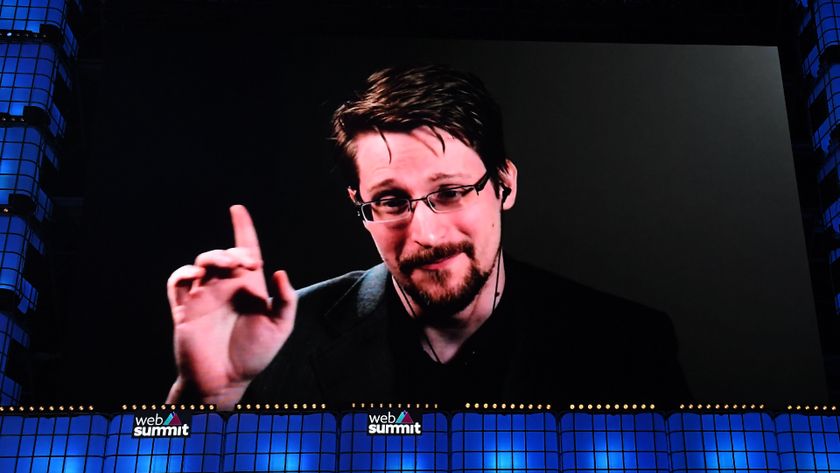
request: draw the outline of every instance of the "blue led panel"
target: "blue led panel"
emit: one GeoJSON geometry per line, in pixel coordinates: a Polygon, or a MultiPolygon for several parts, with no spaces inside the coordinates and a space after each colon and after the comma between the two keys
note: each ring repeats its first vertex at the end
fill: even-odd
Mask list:
{"type": "Polygon", "coordinates": [[[35,308],[37,301],[37,291],[22,275],[27,248],[31,246],[43,253],[43,245],[40,240],[23,218],[15,216],[0,216],[0,289],[12,290],[20,300],[17,307],[21,313],[25,313],[35,308]]]}
{"type": "Polygon", "coordinates": [[[813,104],[824,92],[828,115],[826,119],[821,123],[812,123],[813,134],[812,138],[814,150],[821,149],[825,155],[829,155],[831,142],[830,137],[830,132],[840,121],[840,65],[831,65],[824,72],[815,83],[814,87],[808,99],[809,106],[813,104]]]}
{"type": "Polygon", "coordinates": [[[25,106],[36,106],[46,111],[50,118],[49,129],[54,136],[63,135],[65,127],[65,119],[53,103],[54,83],[60,76],[69,87],[70,85],[66,71],[58,59],[54,46],[48,43],[0,43],[0,113],[8,113],[12,115],[22,115],[25,106]]]}
{"type": "Polygon", "coordinates": [[[131,433],[133,428],[134,414],[118,415],[110,422],[108,439],[105,451],[103,472],[118,473],[179,472],[219,472],[222,451],[224,421],[217,413],[190,416],[189,424],[191,428],[189,438],[132,438],[131,433]]]}
{"type": "Polygon", "coordinates": [[[65,0],[0,0],[0,29],[9,30],[22,30],[38,33],[41,24],[50,24],[55,26],[63,33],[63,48],[68,57],[75,57],[78,47],[76,39],[67,22],[67,16],[69,5],[65,0]]]}
{"type": "Polygon", "coordinates": [[[840,438],[838,416],[806,416],[794,414],[782,414],[777,416],[775,420],[779,454],[782,472],[819,472],[840,471],[840,438]]]}
{"type": "MultiPolygon", "coordinates": [[[[425,413],[418,419],[412,416],[412,419],[421,423],[421,435],[368,435],[368,413],[349,413],[342,418],[341,427],[339,465],[339,472],[429,472],[448,471],[448,425],[445,417],[439,413],[425,413]]],[[[402,411],[392,411],[396,416],[402,411]]]]}
{"type": "Polygon", "coordinates": [[[558,470],[558,439],[556,418],[550,413],[516,414],[507,415],[493,414],[457,413],[452,419],[451,447],[452,455],[452,471],[465,472],[494,471],[541,472],[558,470]]]}
{"type": "Polygon", "coordinates": [[[779,471],[779,459],[773,421],[768,414],[755,413],[719,415],[705,414],[678,413],[670,416],[667,421],[668,435],[671,454],[671,467],[673,472],[762,472],[779,471]]]}
{"type": "Polygon", "coordinates": [[[582,472],[609,471],[642,472],[669,472],[669,454],[665,421],[661,414],[646,412],[635,414],[604,414],[570,413],[564,414],[560,420],[560,451],[563,471],[582,472]]]}
{"type": "Polygon", "coordinates": [[[21,195],[29,197],[35,205],[34,216],[37,220],[42,222],[52,214],[53,205],[51,200],[43,191],[40,186],[40,178],[43,166],[47,165],[59,168],[54,151],[40,131],[33,127],[0,127],[0,205],[9,204],[9,197],[13,194],[21,195]]]}
{"type": "Polygon", "coordinates": [[[16,323],[11,315],[0,311],[0,405],[15,405],[19,404],[21,388],[18,382],[6,376],[6,369],[10,344],[13,340],[28,348],[29,344],[29,335],[16,323]]]}
{"type": "Polygon", "coordinates": [[[103,455],[106,441],[107,421],[104,417],[96,415],[80,415],[73,417],[36,417],[0,416],[0,471],[7,473],[32,473],[36,472],[65,473],[101,473],[103,464],[103,455]]]}
{"type": "MultiPolygon", "coordinates": [[[[815,79],[820,76],[820,59],[827,48],[840,46],[840,22],[838,18],[840,14],[840,4],[835,0],[818,0],[813,3],[811,10],[805,10],[805,16],[801,30],[813,19],[816,43],[808,53],[803,53],[804,57],[802,68],[803,75],[815,79]]],[[[802,6],[808,9],[808,2],[797,1],[802,6]]]]}
{"type": "Polygon", "coordinates": [[[335,417],[327,413],[316,413],[303,415],[280,415],[234,414],[228,419],[224,442],[224,452],[223,472],[309,472],[334,471],[337,451],[337,429],[335,417]]]}
{"type": "Polygon", "coordinates": [[[822,54],[828,47],[840,45],[840,22],[837,17],[840,17],[840,4],[834,0],[817,0],[813,2],[812,9],[815,23],[817,39],[817,47],[819,54],[822,54]]]}

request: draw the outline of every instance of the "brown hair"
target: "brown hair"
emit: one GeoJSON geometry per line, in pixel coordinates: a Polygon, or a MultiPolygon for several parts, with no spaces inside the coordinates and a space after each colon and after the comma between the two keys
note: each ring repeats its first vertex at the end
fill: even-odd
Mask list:
{"type": "MultiPolygon", "coordinates": [[[[350,186],[357,190],[359,185],[353,138],[359,133],[373,131],[381,134],[386,131],[407,132],[420,127],[438,128],[447,132],[474,150],[478,154],[491,176],[494,187],[498,188],[501,173],[506,169],[506,154],[504,145],[500,107],[492,98],[482,82],[475,75],[439,65],[427,65],[416,67],[391,67],[379,70],[368,77],[365,90],[356,94],[355,98],[344,103],[335,111],[332,121],[334,138],[337,146],[336,163],[350,186]]],[[[438,136],[445,150],[443,138],[438,136]]]]}

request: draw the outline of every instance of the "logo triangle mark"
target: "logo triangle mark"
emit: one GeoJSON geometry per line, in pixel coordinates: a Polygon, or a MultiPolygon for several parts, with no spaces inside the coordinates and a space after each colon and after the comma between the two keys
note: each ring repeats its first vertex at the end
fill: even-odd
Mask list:
{"type": "Polygon", "coordinates": [[[401,423],[404,424],[414,424],[414,422],[411,417],[409,413],[407,411],[403,411],[404,416],[401,423]]]}
{"type": "Polygon", "coordinates": [[[182,425],[182,423],[180,419],[176,413],[171,413],[170,416],[170,421],[168,425],[174,426],[178,426],[182,425]]]}

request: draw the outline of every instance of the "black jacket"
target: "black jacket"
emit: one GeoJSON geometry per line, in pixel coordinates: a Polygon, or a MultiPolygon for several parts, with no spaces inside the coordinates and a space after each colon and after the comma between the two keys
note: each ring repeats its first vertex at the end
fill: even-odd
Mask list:
{"type": "MultiPolygon", "coordinates": [[[[473,392],[456,393],[465,403],[476,400],[515,403],[539,403],[565,407],[570,403],[619,402],[655,403],[664,407],[688,400],[689,396],[676,355],[677,347],[671,323],[667,315],[641,305],[587,287],[506,257],[506,285],[502,300],[509,320],[505,332],[508,366],[499,366],[499,393],[473,392]]],[[[349,407],[352,402],[427,402],[422,399],[399,399],[395,387],[395,376],[399,367],[389,340],[389,304],[384,302],[390,277],[383,264],[366,271],[353,272],[301,290],[295,328],[289,340],[269,366],[250,385],[242,402],[260,403],[271,402],[325,403],[331,408],[349,407]]]]}

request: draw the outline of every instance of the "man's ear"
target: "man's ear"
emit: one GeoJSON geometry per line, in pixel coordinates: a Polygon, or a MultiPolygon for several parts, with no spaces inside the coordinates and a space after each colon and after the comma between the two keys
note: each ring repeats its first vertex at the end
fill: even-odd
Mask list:
{"type": "Polygon", "coordinates": [[[347,189],[348,196],[353,203],[356,203],[360,201],[358,198],[358,190],[357,190],[350,186],[348,186],[347,189]]]}
{"type": "MultiPolygon", "coordinates": [[[[362,201],[359,195],[359,191],[351,186],[348,186],[347,189],[348,196],[353,204],[357,204],[362,201]]],[[[365,228],[369,230],[367,223],[362,217],[361,213],[361,209],[357,205],[356,211],[360,220],[365,228]]]]}
{"type": "Polygon", "coordinates": [[[509,159],[506,159],[504,171],[499,175],[502,195],[502,209],[505,210],[512,208],[516,200],[517,192],[517,169],[513,162],[509,159]]]}

